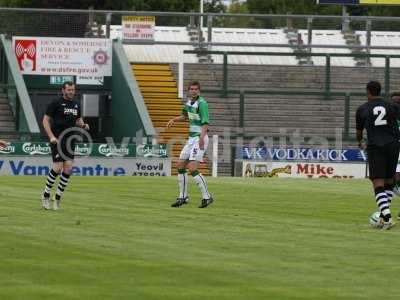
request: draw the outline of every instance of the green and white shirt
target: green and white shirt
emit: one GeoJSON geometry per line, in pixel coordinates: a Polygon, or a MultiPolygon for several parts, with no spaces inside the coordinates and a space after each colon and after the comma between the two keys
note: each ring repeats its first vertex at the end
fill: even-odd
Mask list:
{"type": "Polygon", "coordinates": [[[190,126],[189,131],[189,137],[196,137],[201,135],[201,126],[206,125],[204,124],[209,124],[209,119],[208,104],[203,97],[199,96],[195,103],[190,100],[187,101],[182,111],[183,114],[188,116],[190,126]]]}

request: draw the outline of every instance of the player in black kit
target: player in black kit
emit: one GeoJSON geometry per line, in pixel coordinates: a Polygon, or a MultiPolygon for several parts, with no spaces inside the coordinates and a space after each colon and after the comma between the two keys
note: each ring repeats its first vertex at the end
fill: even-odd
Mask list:
{"type": "Polygon", "coordinates": [[[57,190],[53,199],[53,209],[56,210],[60,208],[61,197],[68,183],[73,165],[75,144],[73,136],[77,133],[76,131],[77,127],[89,130],[88,124],[85,124],[81,116],[81,110],[79,102],[74,100],[75,92],[75,86],[73,82],[68,81],[63,83],[62,90],[62,97],[50,103],[43,119],[43,126],[50,140],[51,145],[53,165],[51,170],[47,178],[45,187],[42,198],[42,207],[47,210],[50,209],[50,197],[51,189],[60,173],[60,178],[57,190]]]}
{"type": "Polygon", "coordinates": [[[368,101],[357,109],[356,116],[357,139],[361,148],[363,141],[363,130],[366,129],[367,133],[367,149],[369,168],[369,176],[373,184],[376,202],[381,212],[381,216],[378,228],[385,229],[389,229],[395,225],[392,219],[390,207],[392,198],[394,196],[393,189],[393,180],[399,155],[399,145],[400,132],[396,121],[400,114],[400,106],[385,101],[380,97],[381,87],[380,83],[376,81],[372,81],[367,84],[367,91],[368,101]]]}

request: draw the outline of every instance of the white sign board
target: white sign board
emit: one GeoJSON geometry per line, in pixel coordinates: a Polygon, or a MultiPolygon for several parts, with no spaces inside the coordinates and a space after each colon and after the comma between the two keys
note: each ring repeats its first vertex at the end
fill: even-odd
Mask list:
{"type": "Polygon", "coordinates": [[[22,74],[37,75],[65,75],[88,76],[112,76],[112,40],[108,39],[86,38],[62,38],[40,37],[23,37],[13,36],[13,49],[22,74]]]}
{"type": "MultiPolygon", "coordinates": [[[[72,175],[89,176],[144,176],[148,177],[171,176],[171,159],[122,158],[97,158],[83,157],[81,158],[76,158],[72,170],[72,175]]],[[[31,175],[46,176],[49,172],[51,165],[51,157],[7,157],[0,157],[0,175],[31,175]]]]}
{"type": "Polygon", "coordinates": [[[137,40],[154,41],[155,16],[122,16],[122,36],[123,40],[137,40]]]}
{"type": "Polygon", "coordinates": [[[267,177],[265,178],[277,177],[281,178],[285,177],[308,178],[365,178],[366,172],[366,163],[320,163],[288,162],[262,161],[258,162],[250,161],[243,161],[242,176],[245,177],[267,177]]]}
{"type": "Polygon", "coordinates": [[[103,85],[104,83],[104,77],[102,76],[95,76],[89,75],[87,76],[77,76],[76,84],[81,85],[103,85]]]}

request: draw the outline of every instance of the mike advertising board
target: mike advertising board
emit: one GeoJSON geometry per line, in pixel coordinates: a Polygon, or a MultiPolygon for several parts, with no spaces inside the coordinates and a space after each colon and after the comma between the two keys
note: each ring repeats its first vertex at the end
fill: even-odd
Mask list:
{"type": "Polygon", "coordinates": [[[63,75],[86,76],[95,76],[99,77],[112,75],[112,40],[108,39],[85,38],[31,37],[13,36],[13,49],[20,69],[22,74],[31,75],[63,75]]]}
{"type": "Polygon", "coordinates": [[[333,178],[342,179],[361,178],[365,178],[366,174],[366,163],[332,163],[318,162],[314,163],[310,162],[293,162],[271,161],[248,161],[244,160],[242,167],[242,177],[257,177],[272,178],[276,177],[283,178],[287,177],[296,178],[333,178]]]}

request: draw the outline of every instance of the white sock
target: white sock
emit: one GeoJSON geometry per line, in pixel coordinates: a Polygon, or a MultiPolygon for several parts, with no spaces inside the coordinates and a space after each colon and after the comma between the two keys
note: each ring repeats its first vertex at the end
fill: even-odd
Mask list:
{"type": "Polygon", "coordinates": [[[193,180],[194,179],[202,194],[203,199],[210,199],[211,197],[210,193],[208,192],[208,188],[206,182],[204,178],[201,174],[202,173],[198,173],[198,174],[193,176],[193,180]]]}
{"type": "Polygon", "coordinates": [[[58,200],[60,200],[62,195],[64,192],[67,186],[71,175],[63,172],[60,177],[60,179],[57,190],[55,197],[58,200]]]}
{"type": "Polygon", "coordinates": [[[183,199],[187,197],[188,192],[188,177],[187,173],[183,173],[183,174],[178,173],[179,192],[179,198],[183,199]]]}

